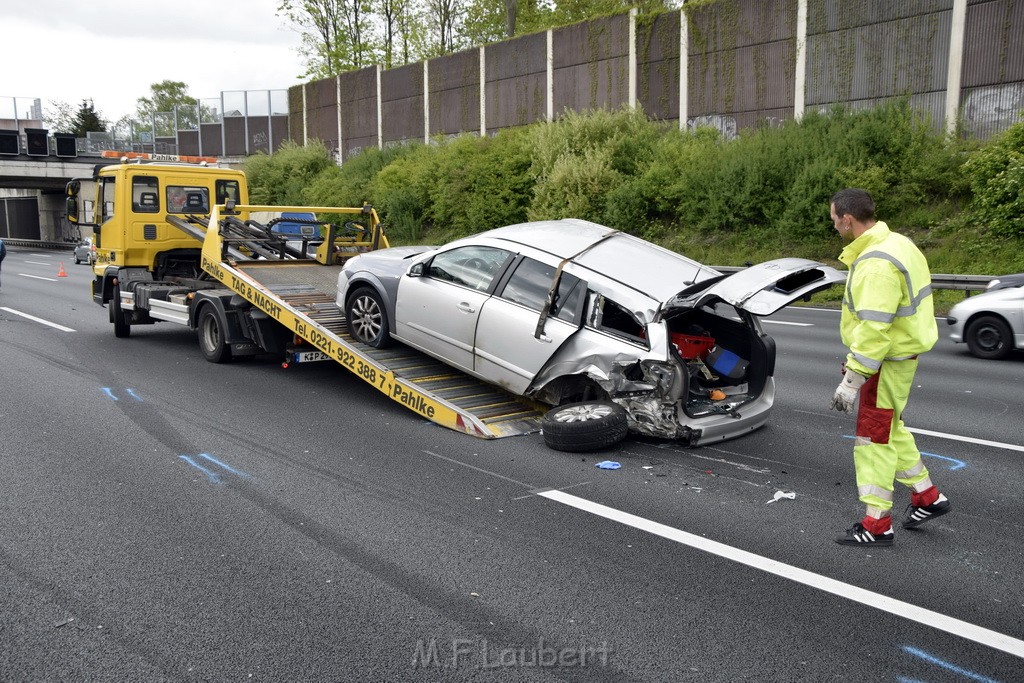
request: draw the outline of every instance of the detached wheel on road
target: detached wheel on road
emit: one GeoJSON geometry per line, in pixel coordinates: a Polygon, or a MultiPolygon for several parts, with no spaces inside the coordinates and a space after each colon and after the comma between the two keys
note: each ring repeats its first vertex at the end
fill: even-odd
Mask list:
{"type": "Polygon", "coordinates": [[[604,401],[587,401],[576,403],[570,403],[554,408],[546,413],[542,422],[543,434],[546,445],[555,450],[570,452],[582,452],[596,450],[613,446],[624,439],[628,430],[626,410],[617,404],[604,401]]]}
{"type": "Polygon", "coordinates": [[[130,336],[131,327],[127,321],[125,312],[121,309],[120,288],[115,286],[110,304],[110,320],[114,325],[115,338],[126,338],[130,336]]]}
{"type": "Polygon", "coordinates": [[[970,322],[965,332],[965,339],[971,353],[979,358],[988,359],[1002,359],[1008,357],[1013,350],[1014,346],[1012,333],[1008,325],[999,317],[989,315],[980,317],[970,322]]]}
{"type": "Polygon", "coordinates": [[[346,314],[349,332],[354,339],[375,348],[384,348],[391,344],[391,339],[386,310],[377,292],[369,287],[361,287],[350,296],[347,303],[346,314]]]}
{"type": "Polygon", "coordinates": [[[200,348],[205,359],[213,363],[222,363],[231,360],[231,349],[225,342],[226,336],[219,318],[213,308],[207,304],[201,311],[198,318],[197,331],[200,348]]]}

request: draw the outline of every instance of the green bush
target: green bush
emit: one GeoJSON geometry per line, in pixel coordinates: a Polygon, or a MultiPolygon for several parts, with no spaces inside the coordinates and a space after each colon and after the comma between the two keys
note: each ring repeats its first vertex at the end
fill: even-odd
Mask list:
{"type": "Polygon", "coordinates": [[[433,146],[417,143],[406,147],[405,153],[397,156],[370,180],[367,190],[382,217],[386,229],[402,241],[418,242],[424,235],[424,223],[431,210],[430,195],[431,186],[436,182],[436,150],[433,146]]]}
{"type": "Polygon", "coordinates": [[[715,129],[680,130],[674,125],[651,122],[639,111],[566,112],[560,120],[502,131],[490,138],[473,135],[362,151],[337,168],[323,146],[287,146],[272,157],[256,156],[247,163],[254,202],[359,206],[366,200],[376,207],[395,241],[441,243],[470,233],[526,220],[574,217],[592,220],[659,242],[705,262],[734,265],[787,255],[832,259],[842,246],[828,218],[828,199],[839,187],[863,187],[875,196],[879,217],[921,244],[937,272],[999,273],[1024,270],[1024,129],[1024,122],[984,145],[948,138],[903,99],[875,109],[809,112],[800,120],[746,132],[727,141],[715,129]]]}
{"type": "Polygon", "coordinates": [[[249,188],[250,202],[254,204],[281,206],[305,205],[308,201],[306,190],[321,173],[337,168],[330,152],[318,141],[312,141],[303,147],[287,141],[272,155],[260,153],[246,159],[244,166],[249,188]]]}
{"type": "Polygon", "coordinates": [[[606,204],[606,195],[609,190],[622,182],[623,176],[612,168],[612,154],[609,150],[589,149],[577,154],[568,154],[558,157],[544,176],[538,179],[534,192],[534,197],[528,213],[530,220],[577,218],[595,221],[602,220],[606,204]]]}
{"type": "Polygon", "coordinates": [[[437,162],[434,181],[429,191],[430,202],[429,221],[434,228],[460,235],[525,221],[533,183],[530,173],[531,157],[526,130],[503,130],[493,137],[463,136],[437,146],[436,152],[437,162]]]}
{"type": "Polygon", "coordinates": [[[972,156],[965,166],[973,192],[973,201],[969,209],[967,219],[975,224],[985,226],[994,236],[1024,238],[1024,121],[1012,126],[1003,134],[972,156]]]}

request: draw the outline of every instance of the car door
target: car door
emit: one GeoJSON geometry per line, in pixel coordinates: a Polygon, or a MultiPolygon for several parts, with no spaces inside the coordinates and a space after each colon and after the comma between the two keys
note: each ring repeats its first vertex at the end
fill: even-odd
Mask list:
{"type": "Polygon", "coordinates": [[[796,258],[782,258],[755,265],[728,276],[710,279],[696,284],[684,290],[665,303],[664,307],[666,311],[676,308],[694,308],[705,305],[712,305],[717,301],[723,301],[737,308],[759,316],[769,315],[789,304],[809,295],[845,281],[846,273],[811,260],[796,258]]]}
{"type": "Polygon", "coordinates": [[[586,284],[570,274],[562,273],[555,304],[549,312],[540,335],[536,334],[540,316],[555,276],[556,268],[529,258],[520,258],[512,267],[511,275],[484,304],[478,322],[475,347],[475,374],[519,394],[523,394],[541,369],[566,340],[580,328],[586,284]]]}
{"type": "Polygon", "coordinates": [[[437,254],[423,266],[419,274],[410,273],[403,277],[398,288],[396,307],[396,336],[403,341],[459,368],[472,372],[474,364],[473,350],[479,315],[494,283],[512,257],[512,252],[492,247],[477,245],[466,245],[437,254]]]}

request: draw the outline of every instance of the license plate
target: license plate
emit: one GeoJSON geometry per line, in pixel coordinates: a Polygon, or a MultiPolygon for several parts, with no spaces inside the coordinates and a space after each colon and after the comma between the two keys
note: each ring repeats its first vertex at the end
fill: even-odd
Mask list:
{"type": "Polygon", "coordinates": [[[307,351],[303,352],[296,352],[294,355],[294,361],[295,363],[326,361],[331,359],[326,353],[318,351],[307,351]]]}

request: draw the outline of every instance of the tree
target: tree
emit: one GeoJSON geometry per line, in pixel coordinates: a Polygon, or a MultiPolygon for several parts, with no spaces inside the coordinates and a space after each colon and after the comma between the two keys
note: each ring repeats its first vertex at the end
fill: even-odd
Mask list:
{"type": "Polygon", "coordinates": [[[306,77],[325,78],[347,70],[360,68],[374,62],[370,0],[282,0],[277,12],[300,29],[303,41],[300,51],[307,61],[306,77]]]}
{"type": "Polygon", "coordinates": [[[59,132],[66,132],[71,130],[74,124],[75,116],[73,106],[64,100],[49,100],[44,111],[43,121],[47,128],[59,132]]]}
{"type": "Polygon", "coordinates": [[[77,113],[72,123],[70,132],[79,138],[86,137],[87,132],[106,131],[106,123],[95,110],[92,100],[83,100],[77,113]]]}
{"type": "Polygon", "coordinates": [[[426,18],[433,37],[432,44],[429,49],[432,56],[450,54],[460,47],[462,43],[462,18],[465,13],[468,0],[426,0],[426,18]]]}
{"type": "Polygon", "coordinates": [[[170,113],[159,118],[156,123],[156,135],[174,135],[175,119],[173,115],[177,107],[177,127],[186,129],[198,127],[197,110],[198,100],[188,95],[188,87],[184,82],[166,80],[150,85],[151,96],[137,98],[137,115],[141,130],[149,130],[152,126],[153,115],[157,113],[170,113]]]}

